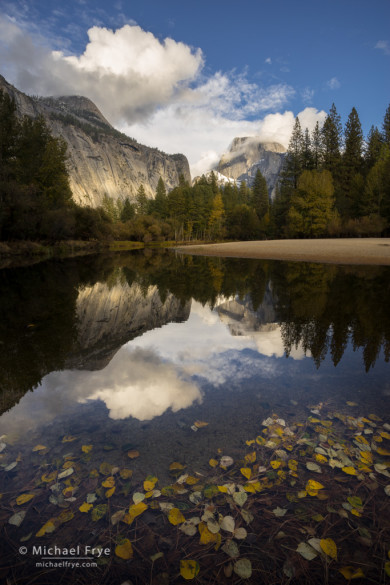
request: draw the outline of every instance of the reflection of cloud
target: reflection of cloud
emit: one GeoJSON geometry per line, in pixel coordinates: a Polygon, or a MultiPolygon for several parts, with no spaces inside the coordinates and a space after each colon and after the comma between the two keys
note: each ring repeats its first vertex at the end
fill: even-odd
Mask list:
{"type": "Polygon", "coordinates": [[[149,420],[162,414],[169,409],[176,411],[191,406],[195,401],[202,402],[202,395],[197,385],[189,380],[183,369],[170,363],[164,362],[154,351],[136,348],[133,352],[126,347],[120,350],[105,369],[98,371],[65,371],[53,372],[44,378],[41,386],[34,391],[26,394],[15,407],[1,417],[2,428],[6,431],[36,427],[50,420],[61,414],[74,412],[77,403],[85,403],[89,400],[98,399],[105,403],[109,411],[110,418],[123,419],[132,416],[140,420],[149,420]]]}
{"type": "Polygon", "coordinates": [[[110,411],[109,416],[114,419],[123,419],[131,416],[140,420],[149,420],[162,414],[170,408],[175,412],[181,409],[191,406],[194,401],[201,401],[201,393],[195,384],[183,378],[177,368],[171,364],[164,362],[153,351],[136,348],[132,353],[121,351],[105,370],[105,376],[97,374],[96,386],[93,386],[93,380],[82,390],[86,399],[101,399],[110,411]]]}

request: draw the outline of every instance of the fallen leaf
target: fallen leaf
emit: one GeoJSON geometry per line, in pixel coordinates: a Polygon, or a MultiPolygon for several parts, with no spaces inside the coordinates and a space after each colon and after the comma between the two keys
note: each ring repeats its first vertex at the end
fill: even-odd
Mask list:
{"type": "Polygon", "coordinates": [[[133,557],[133,549],[130,540],[125,538],[122,542],[115,547],[115,552],[116,556],[125,560],[127,560],[133,557]]]}
{"type": "Polygon", "coordinates": [[[55,529],[56,527],[53,521],[53,519],[51,519],[46,522],[36,534],[37,537],[40,537],[46,535],[44,534],[52,533],[55,529]]]}
{"type": "Polygon", "coordinates": [[[320,542],[321,549],[330,557],[335,560],[337,560],[337,548],[336,543],[330,538],[326,538],[328,539],[321,539],[320,542]]]}
{"type": "Polygon", "coordinates": [[[252,566],[250,560],[246,558],[242,558],[238,560],[237,560],[234,565],[234,571],[237,575],[243,579],[248,579],[251,577],[252,573],[252,566]]]}
{"type": "Polygon", "coordinates": [[[115,486],[115,479],[113,476],[109,476],[103,481],[101,485],[106,488],[111,488],[115,486]]]}
{"type": "Polygon", "coordinates": [[[216,459],[212,458],[209,461],[209,465],[214,468],[215,467],[218,465],[218,461],[216,459]]]}
{"type": "Polygon", "coordinates": [[[129,508],[128,515],[127,513],[125,517],[126,519],[126,523],[131,524],[135,518],[143,513],[148,507],[144,502],[140,502],[138,503],[130,506],[129,508]]]}
{"type": "Polygon", "coordinates": [[[339,568],[339,572],[348,580],[360,578],[364,578],[365,576],[361,568],[357,569],[351,566],[347,566],[340,569],[339,568]]]}
{"type": "Polygon", "coordinates": [[[87,513],[93,507],[91,503],[84,502],[79,508],[79,511],[83,513],[87,513]]]}
{"type": "Polygon", "coordinates": [[[173,508],[169,511],[168,518],[169,522],[175,526],[184,522],[185,522],[185,518],[181,512],[178,508],[173,508]]]}
{"type": "Polygon", "coordinates": [[[202,428],[209,425],[209,423],[207,422],[197,420],[197,421],[194,422],[195,427],[200,428],[202,428]]]}
{"type": "Polygon", "coordinates": [[[139,457],[140,454],[139,451],[135,450],[129,450],[127,454],[129,458],[133,459],[139,457]]]}
{"type": "Polygon", "coordinates": [[[198,562],[194,560],[181,560],[180,563],[180,574],[184,579],[189,580],[195,578],[198,574],[200,570],[200,566],[198,562]]]}
{"type": "Polygon", "coordinates": [[[239,551],[237,543],[232,540],[228,540],[222,547],[221,550],[226,553],[229,557],[234,558],[238,557],[239,555],[239,551]]]}
{"type": "Polygon", "coordinates": [[[35,494],[30,494],[26,493],[17,497],[16,500],[17,505],[21,505],[28,502],[29,501],[34,498],[35,494]]]}
{"type": "Polygon", "coordinates": [[[149,475],[145,480],[143,484],[144,489],[145,491],[149,491],[153,490],[158,480],[157,477],[149,475]]]}
{"type": "Polygon", "coordinates": [[[244,467],[240,469],[240,471],[244,477],[245,477],[249,480],[250,479],[252,474],[252,470],[251,469],[247,467],[244,467]]]}
{"type": "Polygon", "coordinates": [[[301,542],[298,546],[296,550],[298,552],[307,560],[311,560],[318,556],[317,552],[316,551],[311,545],[307,543],[301,542]]]}
{"type": "Polygon", "coordinates": [[[93,447],[93,445],[82,445],[81,450],[82,448],[82,452],[87,453],[91,452],[91,451],[93,447]]]}
{"type": "Polygon", "coordinates": [[[47,447],[43,445],[39,444],[34,447],[33,447],[32,451],[35,452],[47,449],[47,447]]]}
{"type": "Polygon", "coordinates": [[[120,477],[123,479],[129,479],[132,477],[133,473],[133,471],[129,469],[125,468],[119,472],[120,477]]]}
{"type": "Polygon", "coordinates": [[[272,511],[276,517],[282,517],[287,513],[287,509],[283,509],[283,508],[278,507],[272,511]]]}
{"type": "Polygon", "coordinates": [[[8,522],[12,525],[19,527],[23,521],[26,515],[26,511],[20,511],[11,516],[8,522]]]}
{"type": "Polygon", "coordinates": [[[233,533],[234,531],[235,526],[235,522],[232,516],[225,516],[222,520],[220,524],[221,528],[226,531],[229,532],[233,533]]]}

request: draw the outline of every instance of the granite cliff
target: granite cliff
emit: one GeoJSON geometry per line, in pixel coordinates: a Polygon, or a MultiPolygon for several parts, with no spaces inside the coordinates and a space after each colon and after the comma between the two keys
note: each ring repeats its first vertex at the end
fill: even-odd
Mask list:
{"type": "Polygon", "coordinates": [[[263,142],[260,137],[235,137],[227,153],[223,154],[215,170],[227,177],[235,180],[239,182],[245,181],[251,187],[257,171],[259,168],[267,182],[270,195],[272,196],[274,192],[276,183],[282,166],[286,150],[281,144],[277,143],[263,142]]]}
{"type": "Polygon", "coordinates": [[[181,154],[168,155],[156,149],[145,146],[117,131],[105,118],[93,102],[83,96],[41,97],[30,97],[16,89],[0,75],[0,89],[8,93],[15,101],[18,115],[34,117],[43,115],[54,136],[61,137],[66,141],[68,146],[70,183],[74,200],[79,204],[95,207],[100,205],[105,194],[115,199],[128,197],[133,200],[141,183],[148,197],[153,197],[160,175],[169,191],[179,183],[179,177],[182,173],[186,180],[191,181],[189,165],[185,156],[181,154]]]}

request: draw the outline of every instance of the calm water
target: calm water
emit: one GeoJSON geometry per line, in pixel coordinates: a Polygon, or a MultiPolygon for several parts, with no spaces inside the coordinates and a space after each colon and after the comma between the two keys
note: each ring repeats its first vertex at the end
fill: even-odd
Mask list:
{"type": "MultiPolygon", "coordinates": [[[[68,543],[103,532],[103,519],[92,532],[85,527],[85,515],[77,511],[86,493],[97,493],[97,501],[108,502],[101,488],[101,463],[132,470],[131,482],[121,482],[122,491],[108,497],[112,513],[126,505],[148,475],[157,476],[160,488],[172,483],[171,462],[178,462],[200,477],[210,473],[209,460],[224,454],[240,461],[246,441],[260,434],[263,420],[275,414],[291,425],[295,420],[304,423],[313,412],[320,416],[337,411],[354,417],[379,416],[382,424],[389,422],[390,384],[389,368],[390,344],[390,269],[385,267],[358,267],[177,256],[172,252],[145,252],[49,262],[26,268],[5,269],[0,272],[0,370],[1,374],[0,475],[2,538],[8,572],[13,560],[21,561],[18,549],[21,537],[28,551],[22,568],[12,569],[27,584],[32,544],[68,543]],[[41,538],[35,535],[44,523],[65,510],[72,510],[75,516],[41,538]],[[75,471],[63,484],[42,480],[42,475],[63,467],[63,462],[70,461],[75,471]],[[9,518],[22,510],[27,512],[19,526],[9,525],[9,518]],[[35,495],[28,503],[18,504],[15,498],[24,493],[35,495]]],[[[109,561],[118,572],[118,582],[99,573],[95,582],[122,583],[122,565],[112,553],[109,561]]],[[[71,574],[74,582],[83,582],[85,568],[71,574]]],[[[133,583],[144,583],[140,569],[134,569],[133,583]]],[[[167,572],[172,583],[179,576],[166,568],[157,574],[167,572]]],[[[279,583],[289,576],[283,571],[279,583]]]]}

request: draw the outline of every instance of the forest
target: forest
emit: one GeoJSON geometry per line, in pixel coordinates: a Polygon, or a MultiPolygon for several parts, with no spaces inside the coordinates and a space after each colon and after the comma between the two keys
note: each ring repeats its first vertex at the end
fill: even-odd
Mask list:
{"type": "Polygon", "coordinates": [[[275,195],[271,200],[265,179],[258,169],[252,186],[228,182],[221,186],[213,172],[202,176],[192,186],[181,177],[178,185],[168,193],[161,177],[158,182],[154,199],[148,199],[142,184],[132,200],[119,197],[115,200],[105,195],[100,208],[81,207],[73,201],[68,179],[66,142],[52,136],[43,118],[18,118],[15,104],[7,94],[0,92],[0,241],[26,240],[51,242],[62,240],[125,240],[142,242],[244,240],[290,238],[377,236],[389,234],[390,222],[390,105],[385,114],[381,130],[373,126],[365,139],[357,111],[353,107],[344,127],[333,103],[323,126],[316,125],[312,133],[302,127],[297,116],[275,195]]]}

